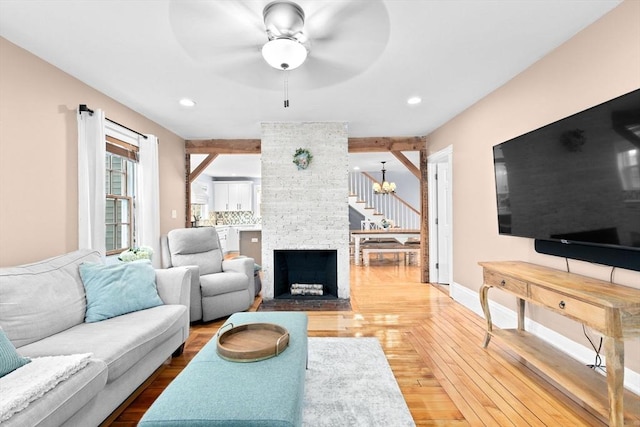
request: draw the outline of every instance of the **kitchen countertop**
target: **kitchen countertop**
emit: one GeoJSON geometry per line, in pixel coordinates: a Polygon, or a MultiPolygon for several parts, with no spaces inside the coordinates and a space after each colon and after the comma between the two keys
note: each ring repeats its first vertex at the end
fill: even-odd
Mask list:
{"type": "Polygon", "coordinates": [[[216,225],[217,228],[231,227],[235,228],[239,231],[261,231],[261,224],[227,224],[223,225],[216,225]]]}

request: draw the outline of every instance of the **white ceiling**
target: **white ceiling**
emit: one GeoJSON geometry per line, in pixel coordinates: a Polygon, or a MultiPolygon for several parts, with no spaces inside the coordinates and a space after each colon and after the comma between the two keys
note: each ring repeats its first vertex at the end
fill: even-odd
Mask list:
{"type": "MultiPolygon", "coordinates": [[[[0,0],[0,35],[186,139],[231,138],[259,138],[261,121],[348,121],[350,136],[424,136],[502,85],[620,3],[614,0],[296,0],[306,13],[305,31],[310,39],[309,60],[299,68],[288,72],[290,108],[283,108],[283,73],[269,67],[260,56],[261,45],[267,41],[262,22],[262,10],[269,0],[0,0]],[[179,106],[178,99],[189,97],[198,103],[192,110],[179,106]],[[406,99],[417,94],[424,101],[418,106],[407,106],[406,99]]],[[[208,173],[222,175],[255,176],[259,171],[259,157],[220,156],[208,173]]],[[[404,168],[394,157],[379,154],[351,156],[351,164],[366,170],[380,170],[380,160],[387,160],[388,171],[404,168]]]]}

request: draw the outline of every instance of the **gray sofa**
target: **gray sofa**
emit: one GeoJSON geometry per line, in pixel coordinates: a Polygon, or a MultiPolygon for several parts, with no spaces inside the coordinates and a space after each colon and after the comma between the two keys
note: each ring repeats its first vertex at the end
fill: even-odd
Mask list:
{"type": "MultiPolygon", "coordinates": [[[[78,268],[83,263],[101,263],[99,252],[81,250],[32,264],[0,269],[0,326],[20,355],[35,359],[0,379],[0,385],[11,375],[18,378],[30,365],[34,365],[45,356],[92,354],[87,365],[10,417],[2,426],[97,426],[116,409],[157,369],[176,351],[180,351],[189,334],[189,314],[190,270],[183,268],[168,270],[155,270],[155,283],[160,305],[91,323],[85,323],[86,300],[85,291],[78,268]]],[[[150,279],[153,287],[153,270],[150,279]]]]}
{"type": "Polygon", "coordinates": [[[191,322],[201,320],[206,322],[249,309],[253,303],[256,295],[255,287],[254,270],[255,263],[253,258],[241,257],[225,260],[216,230],[212,227],[203,227],[199,228],[187,228],[170,230],[167,235],[161,237],[162,259],[162,268],[170,268],[180,266],[189,268],[192,272],[190,316],[191,322]]]}

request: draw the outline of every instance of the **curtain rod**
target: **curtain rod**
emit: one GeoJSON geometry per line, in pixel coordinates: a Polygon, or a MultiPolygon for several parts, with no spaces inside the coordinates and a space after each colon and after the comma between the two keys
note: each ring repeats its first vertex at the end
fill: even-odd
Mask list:
{"type": "MultiPolygon", "coordinates": [[[[143,137],[144,139],[148,139],[149,138],[145,135],[128,127],[108,118],[105,118],[106,120],[136,134],[143,137]]],[[[88,108],[86,104],[79,104],[79,111],[80,113],[84,112],[88,112],[91,115],[93,115],[94,111],[88,108]]]]}

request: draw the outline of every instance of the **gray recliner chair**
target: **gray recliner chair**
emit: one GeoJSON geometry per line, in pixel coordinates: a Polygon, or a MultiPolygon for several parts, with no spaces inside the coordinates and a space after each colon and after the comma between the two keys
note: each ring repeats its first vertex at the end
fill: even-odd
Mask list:
{"type": "Polygon", "coordinates": [[[198,320],[208,321],[229,315],[250,308],[255,298],[254,259],[246,257],[225,260],[215,228],[210,227],[188,228],[171,230],[167,235],[161,237],[162,259],[162,268],[180,267],[188,267],[192,272],[190,319],[191,323],[198,320]]]}

